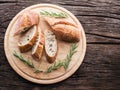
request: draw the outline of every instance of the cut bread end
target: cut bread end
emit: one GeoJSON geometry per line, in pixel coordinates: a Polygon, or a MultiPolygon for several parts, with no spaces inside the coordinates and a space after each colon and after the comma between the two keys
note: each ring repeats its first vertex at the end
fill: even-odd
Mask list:
{"type": "Polygon", "coordinates": [[[24,11],[20,16],[19,14],[19,16],[15,26],[15,30],[14,35],[15,35],[19,34],[28,30],[33,26],[38,24],[39,22],[39,15],[33,11],[29,10],[24,11]],[[34,18],[33,19],[33,17],[34,17],[34,18]]]}
{"type": "Polygon", "coordinates": [[[43,49],[43,45],[39,44],[37,45],[35,45],[34,49],[32,51],[32,56],[38,59],[39,61],[42,55],[43,49]]]}
{"type": "Polygon", "coordinates": [[[26,52],[31,49],[35,42],[37,37],[37,26],[32,26],[34,27],[30,28],[30,30],[25,33],[21,35],[20,40],[18,44],[18,46],[21,52],[26,52]]]}
{"type": "Polygon", "coordinates": [[[45,30],[44,34],[45,36],[45,50],[48,62],[51,63],[53,63],[55,61],[57,53],[57,41],[55,36],[53,32],[49,30],[45,30]]]}
{"type": "Polygon", "coordinates": [[[35,44],[32,49],[32,56],[38,59],[39,61],[42,55],[43,49],[43,43],[40,43],[40,41],[44,39],[44,38],[41,32],[40,28],[38,28],[38,36],[35,44]]]}

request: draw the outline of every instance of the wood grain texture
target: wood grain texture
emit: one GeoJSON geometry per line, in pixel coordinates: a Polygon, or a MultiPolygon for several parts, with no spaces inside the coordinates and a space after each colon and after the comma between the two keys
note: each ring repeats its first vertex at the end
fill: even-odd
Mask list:
{"type": "MultiPolygon", "coordinates": [[[[21,76],[26,79],[32,82],[40,84],[51,84],[62,81],[65,79],[66,79],[72,75],[78,69],[82,62],[85,55],[86,49],[86,42],[85,33],[81,25],[77,19],[70,13],[66,10],[62,8],[55,5],[49,4],[39,4],[31,7],[29,7],[23,10],[22,9],[22,13],[17,14],[10,23],[5,34],[4,43],[4,45],[5,53],[9,63],[14,70],[21,76]],[[18,49],[18,45],[16,44],[20,38],[19,36],[14,36],[14,27],[17,19],[19,15],[20,15],[25,12],[26,9],[28,10],[33,10],[37,13],[41,12],[39,11],[41,10],[46,9],[46,7],[48,12],[50,10],[55,11],[53,10],[58,10],[58,12],[63,11],[67,13],[69,15],[68,20],[71,20],[71,22],[76,23],[81,31],[81,38],[80,42],[77,43],[77,51],[74,55],[71,61],[67,70],[66,71],[62,68],[59,69],[54,72],[48,73],[39,73],[35,74],[33,70],[34,69],[32,69],[24,64],[12,55],[14,51],[14,49],[17,53],[21,53],[20,52],[18,49]],[[41,8],[42,6],[42,9],[41,8]],[[69,18],[70,17],[72,18],[69,18]]],[[[27,51],[29,52],[22,54],[27,60],[27,57],[30,61],[28,62],[33,62],[35,68],[40,66],[40,68],[41,70],[46,71],[46,70],[50,65],[45,58],[46,58],[46,55],[44,53],[41,58],[42,61],[38,62],[36,62],[34,58],[31,55],[31,51],[27,51]]],[[[57,39],[58,45],[59,50],[58,50],[56,58],[56,62],[59,62],[59,59],[62,62],[64,62],[64,58],[65,58],[69,51],[69,49],[71,45],[70,43],[66,43],[58,40],[57,39]]],[[[43,17],[40,17],[39,25],[43,31],[43,33],[45,29],[50,30],[50,28],[45,22],[43,19],[43,17]]],[[[35,35],[36,37],[36,34],[35,35]]]]}
{"type": "Polygon", "coordinates": [[[35,90],[49,90],[47,89],[56,90],[60,89],[65,90],[119,90],[120,86],[120,34],[120,0],[68,0],[38,0],[4,0],[0,0],[0,51],[1,49],[0,56],[0,90],[9,90],[13,90],[17,88],[17,90],[24,90],[28,89],[35,90]],[[18,12],[26,7],[34,4],[38,4],[39,3],[47,3],[56,4],[61,6],[64,7],[70,11],[75,14],[82,24],[85,30],[87,38],[87,44],[88,42],[87,48],[87,52],[84,60],[81,66],[77,72],[72,76],[68,79],[62,82],[56,84],[50,85],[38,85],[25,80],[15,73],[9,65],[5,56],[3,45],[4,41],[4,35],[7,27],[9,23],[12,19],[18,12]]]}

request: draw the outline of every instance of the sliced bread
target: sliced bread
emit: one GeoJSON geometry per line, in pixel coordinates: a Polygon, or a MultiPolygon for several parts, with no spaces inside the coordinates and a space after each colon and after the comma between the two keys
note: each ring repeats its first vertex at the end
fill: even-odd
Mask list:
{"type": "Polygon", "coordinates": [[[32,56],[36,58],[38,59],[36,60],[40,60],[41,57],[43,52],[44,38],[44,36],[39,27],[38,30],[38,36],[34,45],[32,49],[32,56]]]}
{"type": "Polygon", "coordinates": [[[60,19],[56,18],[46,17],[44,18],[47,23],[49,24],[52,29],[52,30],[59,39],[69,42],[78,42],[80,39],[80,31],[77,25],[78,24],[75,24],[72,20],[67,18],[63,19],[59,18],[60,19]]]}
{"type": "Polygon", "coordinates": [[[37,34],[37,30],[38,32],[37,26],[33,26],[29,31],[25,33],[20,36],[20,39],[18,43],[18,46],[21,52],[26,52],[31,49],[35,42],[36,42],[37,34]]]}
{"type": "Polygon", "coordinates": [[[49,63],[53,63],[55,61],[57,53],[57,41],[55,36],[53,32],[49,30],[45,30],[44,32],[45,40],[45,50],[47,59],[49,63]]]}
{"type": "Polygon", "coordinates": [[[26,11],[25,11],[20,15],[19,16],[15,26],[15,30],[14,35],[16,35],[20,33],[24,32],[30,29],[33,25],[37,25],[39,22],[39,15],[36,13],[32,11],[28,10],[26,11]]]}

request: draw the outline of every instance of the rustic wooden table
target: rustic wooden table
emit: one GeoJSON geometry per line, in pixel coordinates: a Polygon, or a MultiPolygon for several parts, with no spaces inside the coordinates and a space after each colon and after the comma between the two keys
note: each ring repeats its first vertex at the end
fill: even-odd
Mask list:
{"type": "Polygon", "coordinates": [[[119,90],[120,88],[120,36],[120,0],[0,0],[0,90],[30,90],[119,90]],[[5,55],[4,48],[4,37],[7,27],[9,23],[16,14],[21,10],[29,6],[34,4],[38,4],[39,3],[49,3],[58,5],[64,7],[70,11],[75,14],[75,15],[83,25],[86,34],[87,40],[87,50],[85,58],[81,66],[74,75],[73,75],[69,78],[68,79],[56,84],[50,85],[40,85],[32,83],[24,79],[17,74],[9,65],[5,55]]]}

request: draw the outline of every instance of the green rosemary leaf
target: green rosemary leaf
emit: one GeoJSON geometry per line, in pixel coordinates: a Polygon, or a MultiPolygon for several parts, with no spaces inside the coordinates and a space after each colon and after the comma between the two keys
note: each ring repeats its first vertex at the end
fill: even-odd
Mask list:
{"type": "MultiPolygon", "coordinates": [[[[76,49],[78,47],[76,43],[74,44],[72,44],[69,52],[63,62],[62,61],[56,62],[52,65],[53,66],[48,67],[46,71],[44,71],[37,69],[36,68],[33,63],[34,62],[32,62],[29,60],[23,59],[25,58],[21,55],[17,55],[19,54],[15,51],[14,50],[13,55],[21,61],[28,65],[29,67],[34,68],[35,72],[34,70],[34,73],[38,73],[42,72],[49,73],[63,66],[65,70],[67,69],[71,60],[72,60],[72,56],[77,52],[76,49]]],[[[49,13],[47,12],[43,12],[47,14],[49,13]]],[[[52,14],[55,15],[57,14],[52,14]]]]}
{"type": "Polygon", "coordinates": [[[37,73],[44,72],[44,71],[37,69],[36,70],[35,68],[34,73],[37,73]]]}
{"type": "Polygon", "coordinates": [[[57,18],[66,18],[67,16],[67,14],[62,12],[49,12],[44,10],[39,13],[42,15],[44,15],[57,18]]]}
{"type": "Polygon", "coordinates": [[[70,49],[69,53],[66,58],[63,65],[64,65],[64,66],[65,71],[68,67],[73,55],[77,52],[76,50],[77,46],[76,42],[75,44],[72,44],[70,49]]]}
{"type": "Polygon", "coordinates": [[[34,68],[34,66],[33,62],[30,62],[30,60],[27,60],[25,63],[32,68],[34,68]]]}
{"type": "Polygon", "coordinates": [[[34,66],[33,62],[32,62],[29,60],[24,59],[24,57],[20,54],[19,56],[18,54],[15,50],[13,53],[14,56],[27,65],[35,70],[34,72],[36,73],[45,72],[38,69],[34,66]]]}
{"type": "Polygon", "coordinates": [[[21,61],[28,65],[29,67],[34,68],[35,68],[33,63],[31,62],[30,61],[30,60],[23,59],[25,58],[21,55],[18,55],[16,51],[15,52],[14,50],[13,55],[21,61]]]}
{"type": "Polygon", "coordinates": [[[45,72],[42,70],[40,70],[40,65],[36,68],[34,68],[34,73],[36,73],[45,72]]]}
{"type": "Polygon", "coordinates": [[[59,61],[60,62],[55,62],[53,65],[53,66],[48,67],[47,72],[46,70],[47,73],[52,72],[52,71],[57,69],[61,67],[62,65],[63,67],[63,62],[59,61]]]}
{"type": "Polygon", "coordinates": [[[78,51],[76,51],[77,45],[78,44],[72,44],[68,55],[66,57],[63,62],[59,61],[60,62],[55,62],[52,66],[48,67],[47,71],[45,72],[49,73],[63,66],[65,70],[67,69],[71,60],[73,55],[78,51]]]}
{"type": "Polygon", "coordinates": [[[52,66],[48,67],[48,68],[46,72],[47,73],[51,72],[53,70],[53,66],[52,66]]]}
{"type": "Polygon", "coordinates": [[[66,70],[68,67],[68,60],[65,60],[65,62],[63,64],[64,69],[66,70]]]}

